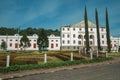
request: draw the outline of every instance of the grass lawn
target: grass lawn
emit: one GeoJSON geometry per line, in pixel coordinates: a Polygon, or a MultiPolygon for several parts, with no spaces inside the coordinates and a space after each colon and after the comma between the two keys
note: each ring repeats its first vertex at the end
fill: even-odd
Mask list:
{"type": "MultiPolygon", "coordinates": [[[[61,62],[65,61],[70,60],[70,52],[68,51],[63,51],[62,53],[59,51],[48,51],[39,53],[38,51],[33,51],[19,52],[15,51],[17,52],[13,51],[15,52],[11,51],[7,52],[3,51],[4,52],[0,52],[0,66],[4,67],[6,64],[6,58],[7,54],[10,54],[10,65],[18,65],[33,64],[43,64],[44,62],[44,53],[48,54],[47,55],[47,62],[61,62]]],[[[88,59],[88,58],[81,55],[77,55],[79,54],[77,52],[73,52],[74,54],[74,58],[73,56],[74,60],[88,59]]]]}
{"type": "Polygon", "coordinates": [[[108,53],[109,57],[120,57],[120,52],[110,52],[112,53],[108,53]]]}

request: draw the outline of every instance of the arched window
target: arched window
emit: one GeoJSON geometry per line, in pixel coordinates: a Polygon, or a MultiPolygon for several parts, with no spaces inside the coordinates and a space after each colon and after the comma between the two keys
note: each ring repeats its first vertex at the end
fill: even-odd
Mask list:
{"type": "Polygon", "coordinates": [[[67,43],[69,44],[70,42],[68,39],[67,43]]]}
{"type": "Polygon", "coordinates": [[[74,39],[73,44],[75,44],[76,43],[74,39]]]}
{"type": "Polygon", "coordinates": [[[90,35],[90,39],[93,39],[95,37],[92,35],[90,35]]]}
{"type": "Polygon", "coordinates": [[[63,44],[65,43],[64,39],[63,42],[62,40],[63,44]]]}
{"type": "Polygon", "coordinates": [[[73,38],[75,38],[75,34],[73,34],[73,38]]]}
{"type": "Polygon", "coordinates": [[[78,39],[81,39],[82,37],[82,35],[78,35],[78,39]]]}
{"type": "Polygon", "coordinates": [[[78,41],[78,44],[81,45],[81,41],[78,41]]]}
{"type": "Polygon", "coordinates": [[[66,29],[69,31],[69,28],[66,29]]]}
{"type": "Polygon", "coordinates": [[[54,48],[54,44],[52,42],[51,47],[52,48],[54,48]]]}
{"type": "Polygon", "coordinates": [[[70,36],[68,33],[67,37],[69,38],[70,36]]]}

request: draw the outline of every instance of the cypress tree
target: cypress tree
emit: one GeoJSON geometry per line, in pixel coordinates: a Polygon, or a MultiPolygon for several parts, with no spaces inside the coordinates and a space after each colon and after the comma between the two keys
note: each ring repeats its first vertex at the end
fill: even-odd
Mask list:
{"type": "Polygon", "coordinates": [[[109,53],[111,51],[110,42],[111,44],[110,37],[109,24],[108,14],[107,7],[106,9],[106,31],[107,43],[107,48],[109,53]]]}
{"type": "Polygon", "coordinates": [[[95,13],[96,25],[97,37],[97,46],[99,51],[101,48],[100,41],[100,37],[99,28],[99,24],[98,13],[97,9],[95,9],[95,13]]]}
{"type": "Polygon", "coordinates": [[[86,7],[85,5],[85,12],[84,16],[85,28],[85,33],[86,45],[87,51],[88,51],[90,47],[89,44],[89,38],[88,25],[88,20],[86,7]]]}

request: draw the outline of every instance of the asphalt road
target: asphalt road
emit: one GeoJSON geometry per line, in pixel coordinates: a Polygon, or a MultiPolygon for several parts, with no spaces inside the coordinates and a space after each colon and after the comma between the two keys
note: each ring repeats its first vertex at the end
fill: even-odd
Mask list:
{"type": "Polygon", "coordinates": [[[8,79],[11,80],[120,80],[120,63],[113,63],[111,64],[103,65],[90,67],[86,67],[77,69],[69,70],[60,71],[51,73],[42,74],[27,76],[20,78],[8,79]]]}

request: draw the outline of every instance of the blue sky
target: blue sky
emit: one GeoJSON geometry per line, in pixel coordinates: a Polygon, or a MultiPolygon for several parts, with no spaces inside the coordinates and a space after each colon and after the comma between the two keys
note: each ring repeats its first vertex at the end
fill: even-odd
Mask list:
{"type": "Polygon", "coordinates": [[[120,0],[0,0],[0,26],[7,27],[17,28],[19,26],[22,28],[32,27],[34,28],[38,28],[55,29],[59,29],[61,26],[73,24],[77,23],[84,19],[84,9],[85,5],[87,6],[88,18],[88,19],[94,23],[95,23],[95,8],[99,9],[98,10],[99,16],[99,22],[100,26],[105,26],[105,12],[106,6],[108,9],[109,17],[110,31],[111,35],[116,36],[120,35],[120,12],[119,8],[120,4],[120,0]]]}

